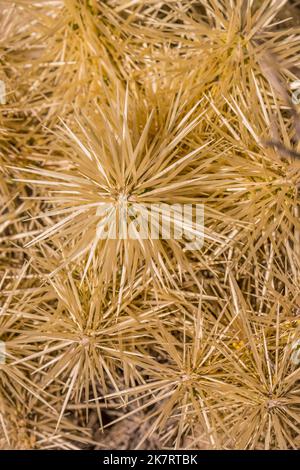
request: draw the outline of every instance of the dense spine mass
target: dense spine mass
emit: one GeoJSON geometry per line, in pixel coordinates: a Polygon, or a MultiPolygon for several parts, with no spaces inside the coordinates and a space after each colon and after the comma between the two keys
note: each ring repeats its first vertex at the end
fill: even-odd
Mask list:
{"type": "Polygon", "coordinates": [[[300,176],[300,11],[297,2],[282,0],[133,0],[46,0],[2,0],[0,8],[0,449],[164,448],[169,449],[299,449],[300,363],[300,233],[298,191],[300,176]],[[133,239],[102,236],[110,221],[109,213],[99,210],[105,205],[117,212],[140,205],[147,210],[158,205],[202,205],[204,209],[204,237],[200,249],[187,249],[190,226],[182,237],[143,237],[138,228],[133,239]]]}

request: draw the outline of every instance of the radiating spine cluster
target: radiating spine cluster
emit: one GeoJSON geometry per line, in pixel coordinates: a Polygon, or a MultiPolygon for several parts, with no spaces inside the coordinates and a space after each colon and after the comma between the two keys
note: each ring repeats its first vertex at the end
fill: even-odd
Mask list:
{"type": "Polygon", "coordinates": [[[0,115],[0,449],[74,449],[111,447],[185,449],[299,449],[300,280],[299,211],[300,104],[295,99],[300,73],[300,51],[299,8],[286,0],[171,0],[165,3],[157,0],[68,0],[50,1],[3,0],[0,12],[0,79],[3,84],[0,115]],[[140,237],[137,223],[135,240],[103,237],[112,220],[101,209],[106,203],[117,211],[139,204],[149,209],[154,204],[204,205],[204,243],[198,250],[187,250],[188,238],[140,237]],[[120,440],[119,429],[129,430],[130,442],[120,440]]]}

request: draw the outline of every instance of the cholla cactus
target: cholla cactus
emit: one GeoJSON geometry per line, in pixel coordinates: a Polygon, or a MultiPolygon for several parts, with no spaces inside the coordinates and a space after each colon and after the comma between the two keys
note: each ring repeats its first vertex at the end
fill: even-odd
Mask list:
{"type": "MultiPolygon", "coordinates": [[[[136,434],[121,446],[216,449],[293,449],[299,447],[299,345],[300,271],[299,180],[300,132],[299,103],[295,99],[299,78],[299,30],[291,20],[285,26],[287,0],[179,1],[66,0],[41,2],[6,0],[0,14],[0,78],[5,84],[6,99],[0,102],[0,449],[74,449],[116,447],[120,442],[120,428],[136,434]],[[188,233],[177,239],[143,237],[135,218],[135,239],[102,236],[115,230],[121,219],[111,219],[103,207],[107,205],[118,213],[137,204],[149,210],[156,204],[204,205],[204,227],[185,227],[190,234],[204,235],[204,243],[191,251],[188,233]]],[[[179,212],[175,213],[175,224],[179,224],[179,212]]]]}

